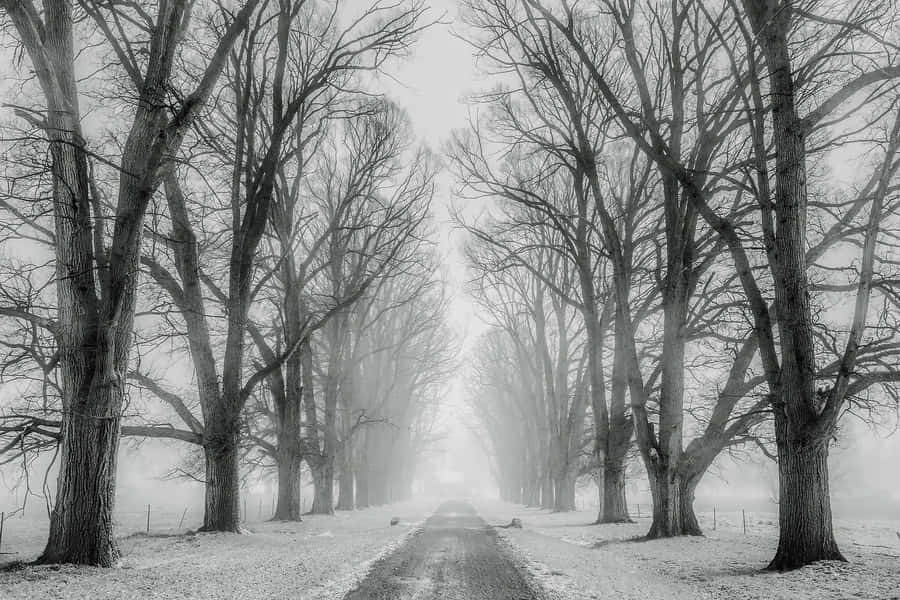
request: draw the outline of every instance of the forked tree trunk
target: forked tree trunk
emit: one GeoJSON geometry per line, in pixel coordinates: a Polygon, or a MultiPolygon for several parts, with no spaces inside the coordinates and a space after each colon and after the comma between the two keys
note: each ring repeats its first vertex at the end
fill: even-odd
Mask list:
{"type": "MultiPolygon", "coordinates": [[[[63,419],[60,468],[56,501],[51,517],[51,524],[47,545],[38,562],[45,563],[71,563],[101,566],[113,566],[119,561],[120,554],[114,534],[113,515],[120,420],[117,411],[112,415],[92,415],[81,411],[92,410],[88,404],[84,409],[76,406],[69,419],[63,419]]],[[[118,393],[118,387],[110,387],[106,393],[118,393]]]]}
{"type": "Polygon", "coordinates": [[[684,480],[676,473],[669,469],[660,468],[650,472],[650,481],[653,500],[653,520],[646,538],[653,539],[686,535],[702,535],[692,508],[693,498],[693,488],[689,489],[684,480]]]}
{"type": "MultiPolygon", "coordinates": [[[[815,441],[806,446],[796,441],[781,439],[779,445],[779,542],[776,554],[767,568],[774,570],[785,570],[794,569],[821,560],[846,560],[840,551],[833,534],[829,489],[828,456],[828,446],[825,440],[815,441]]],[[[776,424],[776,433],[785,426],[776,424]]],[[[787,434],[783,432],[777,437],[786,438],[787,434]]]]}
{"type": "Polygon", "coordinates": [[[204,522],[200,531],[240,532],[239,448],[239,433],[233,432],[213,436],[208,434],[204,446],[206,469],[205,504],[204,522]]]}
{"type": "Polygon", "coordinates": [[[313,477],[314,489],[314,498],[310,513],[315,514],[331,515],[334,514],[334,498],[333,487],[334,471],[333,460],[324,459],[320,462],[312,463],[310,465],[313,477]]]}

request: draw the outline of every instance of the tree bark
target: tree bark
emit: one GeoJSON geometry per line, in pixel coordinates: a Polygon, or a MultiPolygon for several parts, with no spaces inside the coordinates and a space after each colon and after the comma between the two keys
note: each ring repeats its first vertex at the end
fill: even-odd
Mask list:
{"type": "MultiPolygon", "coordinates": [[[[828,446],[826,441],[818,440],[807,445],[779,443],[779,541],[776,553],[768,568],[774,570],[785,570],[794,569],[821,560],[846,560],[840,551],[834,538],[829,489],[828,446]]],[[[784,432],[780,437],[788,437],[784,432]]]]}
{"type": "Polygon", "coordinates": [[[333,490],[334,468],[333,459],[329,460],[326,458],[319,461],[314,461],[309,464],[313,475],[314,491],[314,498],[310,514],[334,515],[334,495],[333,490]]]}
{"type": "Polygon", "coordinates": [[[674,469],[665,468],[656,470],[650,474],[650,484],[654,503],[653,510],[653,521],[646,539],[653,539],[686,535],[702,535],[693,510],[693,497],[696,481],[687,481],[674,469]]]}
{"type": "Polygon", "coordinates": [[[606,444],[605,459],[599,467],[603,470],[601,510],[598,519],[598,523],[616,523],[631,522],[628,512],[625,493],[627,452],[631,444],[633,425],[626,411],[628,386],[627,375],[628,366],[625,351],[625,336],[630,334],[625,330],[626,324],[617,318],[615,335],[610,407],[608,423],[608,434],[604,440],[606,444]]]}
{"type": "Polygon", "coordinates": [[[773,1],[753,2],[745,0],[744,5],[763,52],[767,66],[772,108],[772,135],[775,146],[775,232],[769,252],[775,278],[775,309],[781,348],[781,372],[774,404],[776,441],[779,457],[779,547],[768,568],[781,570],[799,567],[817,560],[844,560],[834,540],[828,484],[827,446],[837,418],[837,410],[821,415],[821,404],[816,389],[816,354],[806,261],[807,219],[806,126],[797,111],[798,101],[795,85],[790,36],[793,13],[791,5],[773,1]]]}
{"type": "Polygon", "coordinates": [[[302,457],[299,452],[292,451],[291,445],[284,441],[279,440],[278,453],[278,492],[275,513],[272,520],[283,521],[302,521],[301,512],[301,485],[302,457]]]}
{"type": "Polygon", "coordinates": [[[683,476],[679,474],[676,478],[681,489],[679,494],[679,498],[681,503],[682,535],[703,535],[694,509],[695,490],[703,474],[683,476]]]}
{"type": "Polygon", "coordinates": [[[598,519],[598,523],[628,523],[633,522],[630,518],[628,511],[626,497],[626,472],[624,460],[614,463],[609,459],[604,467],[603,492],[603,509],[598,519]]]}
{"type": "MultiPolygon", "coordinates": [[[[112,566],[118,562],[120,553],[114,534],[113,511],[115,496],[116,469],[120,421],[118,414],[110,416],[96,416],[73,411],[71,418],[63,420],[60,469],[56,501],[51,517],[49,537],[44,551],[37,561],[41,563],[70,563],[100,566],[112,566]]],[[[119,393],[119,389],[110,389],[107,393],[119,393]]]]}
{"type": "Polygon", "coordinates": [[[204,449],[206,468],[205,507],[204,522],[200,531],[240,532],[239,447],[239,435],[238,431],[224,432],[216,433],[208,432],[205,439],[204,449]]]}

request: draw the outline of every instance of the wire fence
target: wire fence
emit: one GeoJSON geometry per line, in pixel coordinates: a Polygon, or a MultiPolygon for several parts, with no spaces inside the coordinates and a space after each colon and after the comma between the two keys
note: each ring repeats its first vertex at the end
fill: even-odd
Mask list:
{"type": "MultiPolygon", "coordinates": [[[[118,501],[114,514],[117,536],[124,537],[139,535],[179,535],[197,529],[202,525],[204,509],[202,504],[196,502],[186,503],[154,503],[140,504],[133,502],[126,503],[118,501]]],[[[20,507],[10,506],[0,512],[0,563],[33,558],[40,553],[47,538],[49,527],[49,518],[45,507],[36,503],[27,506],[25,511],[20,507]]],[[[241,497],[240,512],[241,522],[245,524],[262,523],[273,518],[276,508],[276,495],[272,493],[256,494],[245,492],[241,497]]],[[[301,512],[306,513],[311,503],[308,497],[301,497],[301,512]]]]}

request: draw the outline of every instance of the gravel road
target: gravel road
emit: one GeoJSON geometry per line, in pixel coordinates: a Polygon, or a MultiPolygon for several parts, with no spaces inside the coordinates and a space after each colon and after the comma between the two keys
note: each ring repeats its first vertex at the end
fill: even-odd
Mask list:
{"type": "Polygon", "coordinates": [[[544,596],[533,588],[497,544],[496,534],[469,504],[458,502],[446,502],[424,523],[424,528],[393,553],[376,563],[359,586],[345,596],[344,600],[543,600],[544,596]]]}

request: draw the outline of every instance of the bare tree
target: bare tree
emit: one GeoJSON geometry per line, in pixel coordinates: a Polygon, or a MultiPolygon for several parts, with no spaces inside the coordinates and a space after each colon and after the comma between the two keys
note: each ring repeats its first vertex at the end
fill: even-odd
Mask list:
{"type": "Polygon", "coordinates": [[[352,482],[355,474],[356,489],[341,485],[341,495],[348,494],[358,508],[397,501],[411,496],[417,458],[427,450],[428,437],[422,437],[431,427],[438,400],[443,393],[446,380],[453,371],[455,350],[445,324],[446,300],[441,283],[434,278],[434,269],[426,265],[386,280],[366,307],[358,307],[353,330],[355,340],[352,346],[351,379],[345,388],[342,414],[342,478],[348,471],[352,482]],[[352,462],[345,459],[350,453],[352,462]]]}
{"type": "MultiPolygon", "coordinates": [[[[531,447],[516,456],[526,459],[525,469],[529,480],[524,485],[526,502],[536,502],[538,496],[543,507],[559,511],[575,510],[575,480],[588,460],[584,450],[584,429],[588,405],[587,354],[583,322],[580,312],[564,299],[572,294],[578,277],[564,255],[556,251],[560,236],[552,229],[528,228],[527,212],[512,210],[519,218],[505,219],[489,225],[468,226],[478,236],[468,252],[470,264],[474,270],[473,291],[478,302],[490,316],[499,334],[485,343],[511,343],[514,351],[505,362],[482,364],[483,385],[488,388],[499,385],[499,378],[520,379],[509,401],[509,413],[522,415],[525,428],[519,441],[531,438],[531,447]]],[[[497,405],[489,405],[475,412],[494,437],[496,457],[505,462],[506,451],[502,442],[509,437],[491,427],[502,416],[492,410],[497,405]]],[[[502,471],[520,472],[523,467],[503,464],[502,471]]],[[[508,405],[504,393],[497,393],[497,401],[508,405]]],[[[499,474],[501,481],[508,475],[499,474]]]]}
{"type": "Polygon", "coordinates": [[[118,4],[102,5],[84,1],[80,6],[100,32],[96,35],[114,52],[134,91],[125,95],[135,98],[131,127],[121,139],[121,157],[110,159],[120,173],[111,236],[106,236],[105,216],[96,210],[98,189],[91,168],[92,161],[82,129],[79,87],[76,76],[75,6],[68,0],[45,2],[41,12],[30,2],[2,2],[2,9],[30,61],[44,100],[37,112],[23,112],[45,136],[51,155],[58,306],[58,335],[62,394],[61,463],[48,543],[41,562],[69,562],[110,566],[119,559],[112,518],[115,493],[115,473],[122,404],[131,340],[143,219],[148,205],[189,128],[213,91],[233,43],[246,27],[257,3],[250,0],[234,16],[222,11],[218,20],[221,34],[192,91],[177,94],[179,79],[175,62],[194,4],[178,1],[160,3],[155,18],[140,9],[118,4]],[[112,25],[117,16],[130,12],[137,31],[116,30],[112,25]]]}
{"type": "Polygon", "coordinates": [[[557,12],[538,0],[524,2],[535,11],[535,20],[560,33],[590,71],[594,82],[625,133],[679,186],[691,210],[706,221],[728,248],[745,297],[764,370],[779,449],[780,487],[780,543],[771,568],[784,570],[827,558],[842,558],[833,537],[827,478],[828,443],[850,392],[897,377],[889,371],[866,375],[855,372],[867,323],[879,226],[895,170],[895,128],[886,124],[885,154],[850,210],[838,215],[831,234],[856,230],[862,252],[853,320],[834,372],[824,368],[816,348],[810,293],[808,251],[810,213],[808,160],[841,144],[868,139],[854,134],[880,126],[898,74],[888,33],[879,29],[879,23],[890,23],[893,7],[886,3],[832,6],[824,2],[727,3],[713,11],[702,2],[677,2],[666,15],[673,27],[658,30],[674,49],[687,43],[696,48],[719,48],[712,53],[733,77],[716,80],[691,72],[691,82],[705,86],[703,98],[716,99],[698,104],[692,121],[703,125],[696,155],[707,155],[707,168],[684,160],[676,150],[672,127],[659,121],[655,106],[677,115],[685,105],[675,101],[686,88],[685,76],[690,70],[680,51],[673,50],[666,69],[646,71],[647,56],[639,50],[637,22],[661,22],[654,9],[635,2],[622,5],[607,3],[609,22],[620,33],[630,77],[634,80],[640,105],[634,110],[619,72],[591,51],[597,45],[586,35],[597,25],[565,1],[557,12]],[[721,213],[721,190],[749,177],[751,183],[737,187],[746,194],[746,207],[756,209],[766,271],[755,270],[749,241],[742,235],[740,220],[721,213]],[[742,163],[739,153],[711,153],[710,139],[719,145],[731,137],[731,148],[751,148],[751,159],[742,163]],[[672,89],[672,97],[655,104],[649,90],[672,89]],[[858,230],[849,224],[868,209],[868,224],[858,230]],[[764,295],[768,276],[775,295],[772,306],[764,295]],[[875,68],[868,70],[853,59],[863,53],[875,68]],[[646,73],[660,77],[658,86],[646,85],[646,73]],[[820,391],[816,383],[829,378],[833,383],[820,391]],[[715,136],[708,130],[713,125],[723,135],[715,136]]]}
{"type": "Polygon", "coordinates": [[[353,371],[353,365],[348,363],[352,329],[352,304],[361,299],[373,284],[420,260],[420,246],[434,188],[434,170],[428,152],[412,145],[405,117],[395,106],[383,102],[357,120],[344,121],[336,140],[320,161],[319,176],[310,185],[310,192],[329,225],[322,238],[322,252],[317,263],[318,280],[307,293],[312,298],[324,299],[340,309],[331,314],[319,333],[319,338],[304,343],[301,370],[305,419],[304,458],[312,471],[316,492],[312,508],[313,513],[331,514],[334,510],[333,489],[335,462],[341,447],[338,428],[344,374],[353,371]],[[322,369],[319,404],[316,400],[316,386],[312,384],[316,365],[322,369]],[[322,352],[316,357],[312,341],[321,341],[322,352]]]}
{"type": "MultiPolygon", "coordinates": [[[[236,531],[239,527],[239,457],[242,411],[256,386],[274,375],[306,342],[315,322],[299,311],[289,312],[278,353],[257,332],[256,347],[264,358],[249,374],[246,369],[247,331],[254,332],[250,304],[279,271],[296,266],[298,240],[284,238],[277,259],[268,263],[260,255],[266,231],[272,221],[281,224],[280,234],[293,224],[283,215],[303,184],[308,153],[316,147],[327,115],[338,109],[335,103],[353,71],[379,68],[386,58],[404,51],[419,30],[423,8],[417,4],[399,8],[375,4],[344,30],[335,31],[334,14],[321,15],[313,5],[300,0],[271,7],[249,28],[229,60],[228,81],[215,117],[198,125],[198,138],[212,153],[211,174],[205,181],[220,205],[208,218],[218,219],[221,212],[232,215],[226,234],[231,243],[226,257],[221,258],[228,281],[222,283],[199,256],[196,231],[181,184],[173,175],[166,182],[166,194],[174,233],[169,244],[176,273],[149,257],[144,260],[154,280],[170,294],[185,320],[201,400],[202,420],[188,417],[191,427],[201,427],[206,464],[206,509],[203,529],[236,531]],[[226,322],[220,372],[206,306],[218,303],[226,322]]],[[[299,463],[287,467],[299,476],[299,463]]],[[[289,505],[299,506],[299,497],[292,498],[289,505]]],[[[211,240],[214,249],[218,231],[211,240]]]]}

